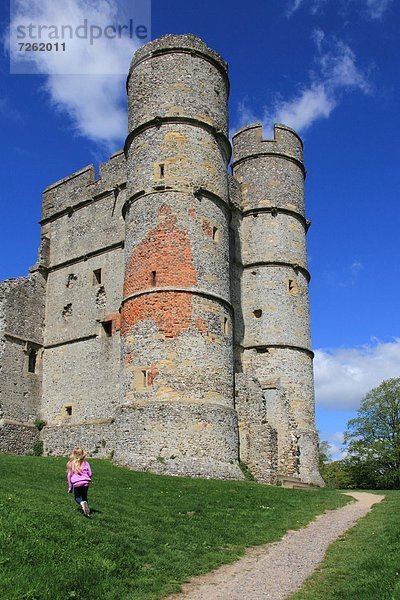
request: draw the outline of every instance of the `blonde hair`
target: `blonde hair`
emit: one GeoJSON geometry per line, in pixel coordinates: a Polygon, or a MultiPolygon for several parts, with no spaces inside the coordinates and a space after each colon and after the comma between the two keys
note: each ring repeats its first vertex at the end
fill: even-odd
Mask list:
{"type": "Polygon", "coordinates": [[[74,448],[69,458],[67,465],[68,470],[74,473],[80,473],[81,469],[82,469],[82,465],[86,458],[86,452],[81,448],[74,448]]]}

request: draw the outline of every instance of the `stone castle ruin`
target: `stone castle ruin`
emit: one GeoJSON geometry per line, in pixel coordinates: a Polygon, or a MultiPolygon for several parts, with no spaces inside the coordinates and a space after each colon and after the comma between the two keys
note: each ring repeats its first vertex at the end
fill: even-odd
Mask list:
{"type": "Polygon", "coordinates": [[[142,46],[134,55],[127,81],[129,108],[128,134],[124,148],[102,165],[97,179],[92,164],[44,190],[39,259],[28,276],[4,281],[0,286],[0,451],[21,453],[30,452],[39,435],[46,454],[65,455],[77,444],[100,457],[113,457],[115,463],[158,473],[221,478],[243,478],[238,459],[247,464],[259,482],[274,483],[284,476],[315,485],[323,483],[318,472],[318,443],[315,427],[307,263],[305,237],[309,224],[304,215],[304,170],[301,139],[285,125],[275,125],[273,140],[263,140],[261,123],[246,126],[233,136],[232,176],[227,173],[232,154],[228,134],[227,100],[230,89],[226,62],[193,35],[168,35],[142,46]],[[47,423],[40,433],[34,423],[39,418],[47,423]]]}

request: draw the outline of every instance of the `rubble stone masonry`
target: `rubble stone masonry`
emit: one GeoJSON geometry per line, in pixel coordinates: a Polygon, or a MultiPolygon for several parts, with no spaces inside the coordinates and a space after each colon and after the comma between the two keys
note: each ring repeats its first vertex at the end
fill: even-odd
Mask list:
{"type": "Polygon", "coordinates": [[[40,433],[46,454],[66,455],[74,445],[84,446],[89,453],[138,470],[199,477],[243,478],[238,461],[245,462],[260,482],[276,483],[285,476],[320,485],[317,436],[315,431],[312,360],[309,317],[308,274],[305,238],[309,223],[305,218],[303,146],[294,130],[276,124],[273,139],[264,141],[261,124],[248,125],[233,137],[232,175],[227,174],[232,152],[229,140],[228,113],[229,80],[226,61],[194,35],[167,35],[144,45],[134,55],[128,75],[128,133],[124,147],[101,166],[98,178],[92,164],[48,187],[43,194],[40,257],[28,276],[0,283],[0,452],[30,453],[39,434],[34,420],[41,419],[47,424],[40,433]]]}

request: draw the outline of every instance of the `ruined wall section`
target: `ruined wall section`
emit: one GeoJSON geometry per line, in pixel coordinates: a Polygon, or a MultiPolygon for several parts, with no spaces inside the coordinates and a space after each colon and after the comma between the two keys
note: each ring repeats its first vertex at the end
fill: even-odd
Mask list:
{"type": "Polygon", "coordinates": [[[229,258],[229,207],[226,170],[230,155],[227,120],[227,100],[229,85],[224,61],[195,36],[165,36],[141,48],[134,56],[128,80],[129,108],[129,134],[125,145],[128,167],[128,200],[125,207],[126,241],[125,251],[126,263],[122,314],[123,408],[116,422],[118,444],[115,454],[115,461],[136,468],[166,473],[229,478],[239,478],[237,417],[233,404],[232,310],[230,299],[229,258]]]}
{"type": "Polygon", "coordinates": [[[122,150],[100,167],[100,176],[96,180],[93,165],[47,188],[43,195],[42,239],[46,241],[47,271],[48,275],[43,365],[44,370],[41,415],[49,424],[41,433],[46,453],[64,453],[65,448],[82,443],[82,427],[88,427],[88,431],[99,430],[87,447],[89,451],[94,451],[109,455],[111,451],[110,420],[114,417],[119,400],[120,324],[119,310],[122,296],[124,231],[122,208],[126,198],[126,164],[122,150]]]}
{"type": "Polygon", "coordinates": [[[239,420],[240,458],[249,468],[259,482],[272,484],[277,482],[278,464],[278,440],[277,431],[271,425],[268,419],[269,411],[264,398],[262,388],[257,378],[246,373],[237,373],[235,379],[236,383],[235,390],[235,404],[239,420]]]}
{"type": "Polygon", "coordinates": [[[301,140],[294,131],[283,125],[274,125],[274,140],[263,140],[262,125],[258,123],[241,129],[233,138],[234,155],[233,174],[240,185],[242,218],[239,231],[242,268],[241,289],[241,317],[245,333],[241,342],[243,371],[255,376],[263,389],[263,400],[268,410],[268,422],[278,433],[278,470],[283,474],[295,476],[308,483],[321,483],[318,468],[317,438],[314,421],[314,402],[309,313],[308,274],[305,241],[305,235],[309,224],[305,219],[303,149],[301,140]]]}
{"type": "Polygon", "coordinates": [[[45,290],[46,282],[42,273],[37,271],[25,277],[7,280],[0,284],[0,451],[22,454],[32,451],[33,444],[39,433],[33,423],[38,415],[41,397],[42,381],[42,360],[45,290]]]}

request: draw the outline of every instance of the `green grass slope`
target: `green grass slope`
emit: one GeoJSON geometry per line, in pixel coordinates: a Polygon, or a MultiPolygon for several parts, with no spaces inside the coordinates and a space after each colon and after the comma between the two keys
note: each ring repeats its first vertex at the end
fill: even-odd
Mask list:
{"type": "Polygon", "coordinates": [[[291,600],[400,600],[400,491],[384,491],[385,500],[375,506],[370,514],[359,521],[357,525],[331,545],[324,560],[316,572],[306,583],[300,592],[291,597],[291,600]]]}
{"type": "Polygon", "coordinates": [[[281,489],[250,482],[235,482],[157,476],[116,467],[107,461],[91,460],[95,485],[89,489],[89,502],[93,512],[92,519],[86,519],[67,491],[65,459],[49,457],[19,457],[0,454],[0,598],[6,600],[61,600],[75,598],[90,600],[151,600],[179,590],[180,586],[189,576],[203,573],[242,555],[246,547],[278,540],[287,530],[302,527],[322,511],[344,505],[349,499],[333,490],[306,491],[281,489]]]}

